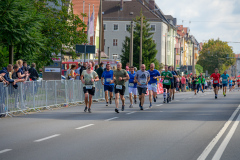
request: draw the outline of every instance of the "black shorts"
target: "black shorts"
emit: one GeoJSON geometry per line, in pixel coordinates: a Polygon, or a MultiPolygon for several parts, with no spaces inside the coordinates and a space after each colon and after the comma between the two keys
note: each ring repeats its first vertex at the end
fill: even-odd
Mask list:
{"type": "Polygon", "coordinates": [[[146,91],[147,93],[147,88],[145,88],[137,87],[139,95],[146,94],[147,94],[146,91]]]}
{"type": "Polygon", "coordinates": [[[124,95],[125,91],[125,86],[122,86],[122,89],[116,89],[116,84],[114,87],[115,94],[120,93],[120,95],[124,95]]]}
{"type": "Polygon", "coordinates": [[[219,84],[213,84],[213,88],[219,87],[219,84]]]}
{"type": "Polygon", "coordinates": [[[198,84],[192,84],[193,91],[194,90],[196,90],[198,86],[198,84]]]}
{"type": "Polygon", "coordinates": [[[85,93],[83,94],[88,93],[93,96],[94,96],[95,92],[95,87],[94,87],[91,89],[86,89],[86,87],[83,87],[83,92],[85,93]]]}
{"type": "Polygon", "coordinates": [[[171,84],[170,89],[174,89],[175,87],[174,82],[171,82],[171,84]]]}
{"type": "Polygon", "coordinates": [[[222,88],[222,86],[224,85],[220,84],[220,88],[222,88]]]}
{"type": "Polygon", "coordinates": [[[167,85],[163,84],[163,89],[170,89],[170,85],[167,85]]]}

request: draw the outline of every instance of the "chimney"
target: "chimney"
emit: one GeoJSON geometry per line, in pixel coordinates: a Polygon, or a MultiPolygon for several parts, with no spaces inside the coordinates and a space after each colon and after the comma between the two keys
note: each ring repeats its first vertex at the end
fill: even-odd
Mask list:
{"type": "Polygon", "coordinates": [[[123,9],[123,0],[121,0],[120,7],[120,11],[124,10],[123,9]]]}
{"type": "Polygon", "coordinates": [[[154,11],[155,7],[155,0],[149,0],[149,9],[152,11],[154,11]]]}

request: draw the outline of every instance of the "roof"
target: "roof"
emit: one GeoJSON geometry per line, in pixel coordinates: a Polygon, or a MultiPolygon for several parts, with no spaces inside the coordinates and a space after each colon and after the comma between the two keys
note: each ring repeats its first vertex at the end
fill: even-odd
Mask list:
{"type": "MultiPolygon", "coordinates": [[[[85,1],[84,12],[87,16],[88,17],[84,17],[84,22],[87,26],[88,22],[89,6],[90,3],[90,16],[92,15],[93,9],[93,3],[94,5],[94,27],[95,25],[94,31],[96,28],[97,22],[97,18],[99,13],[100,5],[100,0],[72,0],[73,8],[73,13],[79,15],[79,18],[83,19],[82,15],[81,15],[83,12],[83,1],[85,1]]],[[[86,29],[87,31],[87,28],[86,29]]]]}
{"type": "Polygon", "coordinates": [[[141,2],[137,1],[124,1],[123,3],[123,7],[122,11],[120,11],[120,7],[121,1],[103,1],[103,12],[104,12],[103,16],[103,20],[110,20],[115,21],[113,20],[124,21],[131,21],[137,17],[135,16],[140,16],[140,11],[142,10],[143,15],[145,16],[147,20],[152,21],[157,21],[162,22],[163,20],[158,16],[152,12],[144,5],[141,2]]]}

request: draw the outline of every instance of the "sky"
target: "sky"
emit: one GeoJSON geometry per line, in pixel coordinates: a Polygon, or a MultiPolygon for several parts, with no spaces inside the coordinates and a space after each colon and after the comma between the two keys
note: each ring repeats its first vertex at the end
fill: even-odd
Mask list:
{"type": "Polygon", "coordinates": [[[240,5],[240,0],[155,0],[155,2],[163,12],[166,15],[171,15],[177,19],[177,25],[183,25],[190,28],[190,34],[196,37],[199,42],[203,42],[210,39],[215,39],[220,38],[220,40],[230,42],[239,42],[239,43],[229,43],[229,45],[233,47],[234,54],[240,54],[240,5]]]}

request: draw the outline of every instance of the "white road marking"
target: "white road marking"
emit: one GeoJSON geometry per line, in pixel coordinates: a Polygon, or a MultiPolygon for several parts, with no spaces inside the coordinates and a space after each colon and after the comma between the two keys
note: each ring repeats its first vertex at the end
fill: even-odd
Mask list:
{"type": "Polygon", "coordinates": [[[151,108],[146,108],[143,110],[147,110],[151,108]]]}
{"type": "Polygon", "coordinates": [[[0,154],[13,150],[11,149],[3,149],[5,150],[1,150],[0,153],[0,154]]]}
{"type": "Polygon", "coordinates": [[[111,118],[104,121],[110,121],[118,118],[120,117],[115,117],[111,118]]]}
{"type": "Polygon", "coordinates": [[[81,127],[76,128],[74,128],[78,130],[81,129],[86,128],[94,125],[95,124],[88,124],[90,125],[86,125],[81,127]]]}
{"type": "Polygon", "coordinates": [[[232,127],[227,135],[219,147],[215,154],[213,158],[213,160],[220,160],[221,157],[228,144],[232,137],[234,133],[235,132],[240,120],[240,115],[239,113],[238,117],[234,123],[232,127]]]}
{"type": "Polygon", "coordinates": [[[198,158],[197,160],[205,160],[216,144],[225,132],[226,131],[228,127],[231,123],[238,112],[240,108],[240,104],[235,111],[233,113],[229,119],[224,125],[222,129],[221,129],[217,135],[208,145],[202,153],[198,158]]]}
{"type": "Polygon", "coordinates": [[[55,137],[60,136],[60,134],[57,134],[47,137],[37,140],[33,141],[35,142],[39,142],[50,139],[55,137]]]}
{"type": "Polygon", "coordinates": [[[164,104],[158,104],[160,105],[156,105],[156,106],[160,106],[164,104]]]}
{"type": "Polygon", "coordinates": [[[136,112],[128,112],[130,113],[125,113],[128,115],[135,113],[136,112]]]}

